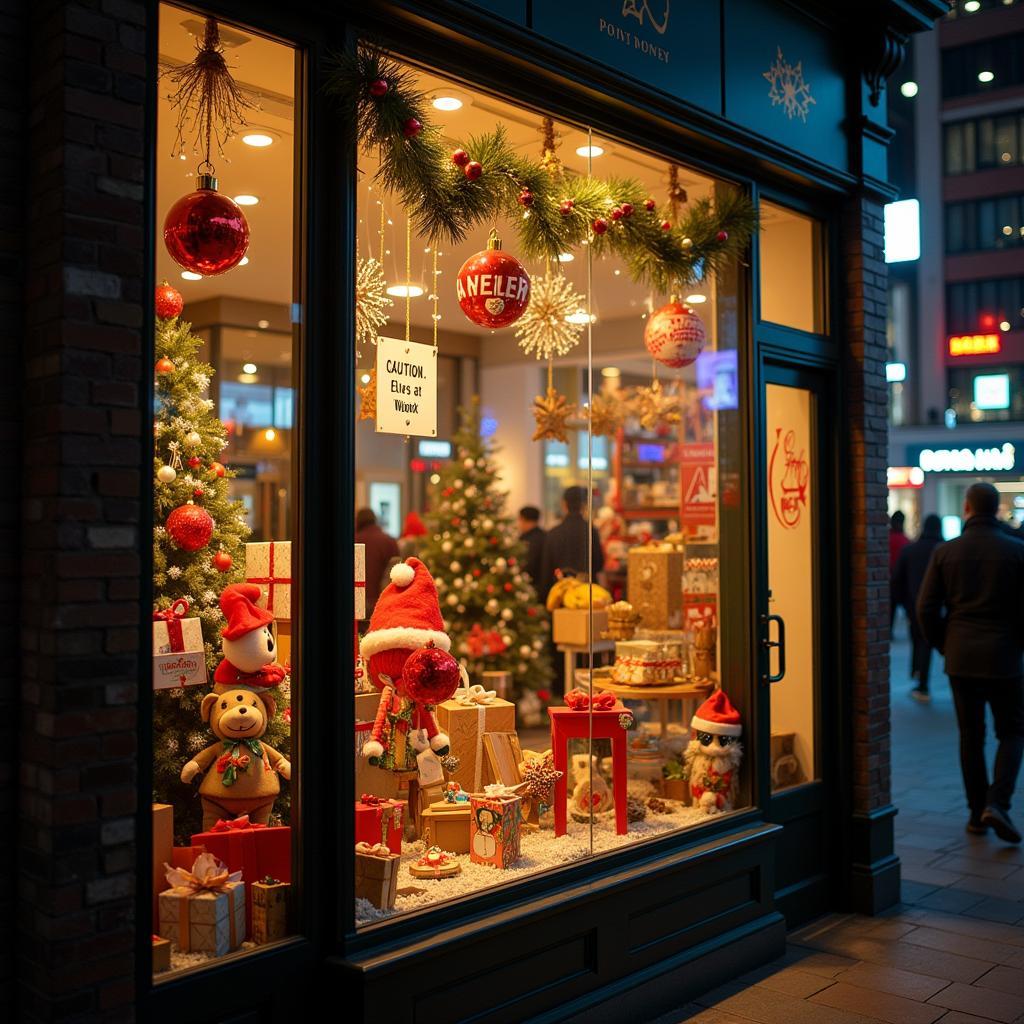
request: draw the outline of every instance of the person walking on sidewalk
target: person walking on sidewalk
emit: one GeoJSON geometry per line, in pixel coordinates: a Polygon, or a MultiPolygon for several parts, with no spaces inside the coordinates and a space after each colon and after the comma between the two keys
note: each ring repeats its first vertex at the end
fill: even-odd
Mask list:
{"type": "Polygon", "coordinates": [[[921,630],[916,613],[917,598],[934,549],[943,542],[940,517],[931,513],[924,520],[921,534],[918,539],[903,547],[898,556],[892,578],[893,600],[903,605],[906,609],[912,645],[912,675],[918,683],[911,691],[911,696],[920,703],[930,702],[929,679],[932,656],[932,647],[921,630]]]}
{"type": "Polygon", "coordinates": [[[991,484],[978,482],[967,489],[963,512],[964,527],[961,536],[934,549],[918,598],[917,617],[927,641],[943,653],[956,708],[960,737],[960,761],[970,813],[967,831],[978,835],[991,828],[1006,842],[1019,843],[1022,836],[1008,815],[1024,750],[1024,545],[1006,533],[997,519],[999,492],[991,484]],[[985,753],[985,703],[991,705],[998,742],[992,781],[989,785],[985,753]]]}

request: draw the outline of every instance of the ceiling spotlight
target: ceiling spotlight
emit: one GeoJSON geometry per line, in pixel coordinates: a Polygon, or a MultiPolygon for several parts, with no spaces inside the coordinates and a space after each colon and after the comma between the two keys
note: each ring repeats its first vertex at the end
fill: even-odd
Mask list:
{"type": "Polygon", "coordinates": [[[181,276],[184,280],[193,281],[203,280],[203,276],[197,273],[190,271],[182,271],[181,276]]]}
{"type": "Polygon", "coordinates": [[[248,256],[244,256],[239,262],[238,266],[244,266],[248,265],[250,261],[248,256]]]}
{"type": "Polygon", "coordinates": [[[919,88],[918,84],[913,81],[908,81],[901,84],[900,91],[903,96],[907,98],[913,98],[918,94],[919,88]]]}
{"type": "Polygon", "coordinates": [[[696,293],[686,296],[685,302],[692,305],[705,303],[708,298],[704,295],[699,293],[696,293]]]}
{"type": "Polygon", "coordinates": [[[590,314],[583,310],[579,310],[565,317],[566,322],[572,324],[584,324],[596,322],[596,315],[590,314]]]}
{"type": "Polygon", "coordinates": [[[273,136],[264,131],[251,131],[242,136],[242,142],[247,145],[254,148],[265,148],[271,146],[275,140],[273,136]]]}
{"type": "Polygon", "coordinates": [[[575,257],[573,253],[569,252],[563,252],[558,254],[558,261],[561,263],[568,263],[573,261],[575,257]]]}
{"type": "Polygon", "coordinates": [[[233,197],[235,203],[241,206],[254,206],[259,203],[259,199],[257,196],[249,194],[241,194],[233,197]]]}
{"type": "Polygon", "coordinates": [[[242,368],[244,373],[249,374],[256,374],[258,369],[256,364],[252,362],[246,362],[242,368]]]}
{"type": "Polygon", "coordinates": [[[457,97],[451,96],[439,96],[434,99],[432,104],[435,109],[442,111],[450,112],[460,109],[463,105],[463,101],[457,97]]]}
{"type": "Polygon", "coordinates": [[[595,145],[584,145],[576,148],[576,155],[583,157],[599,157],[603,155],[605,151],[602,147],[595,145]]]}
{"type": "Polygon", "coordinates": [[[977,78],[979,82],[988,84],[994,80],[994,73],[990,70],[983,70],[978,73],[977,78]]]}
{"type": "Polygon", "coordinates": [[[273,442],[277,436],[276,431],[273,427],[269,427],[265,430],[264,435],[265,439],[269,442],[273,442]]]}
{"type": "Polygon", "coordinates": [[[424,289],[418,285],[412,284],[397,284],[388,287],[385,292],[390,296],[402,298],[414,298],[423,295],[424,289]]]}
{"type": "Polygon", "coordinates": [[[270,324],[269,320],[265,319],[260,319],[262,320],[257,321],[257,328],[264,330],[269,328],[270,324]]]}

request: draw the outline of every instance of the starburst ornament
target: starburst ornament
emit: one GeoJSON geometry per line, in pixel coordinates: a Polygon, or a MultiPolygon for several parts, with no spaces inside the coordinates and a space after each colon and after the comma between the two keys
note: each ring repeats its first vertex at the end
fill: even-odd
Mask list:
{"type": "Polygon", "coordinates": [[[675,424],[681,420],[678,397],[667,393],[662,387],[660,382],[655,379],[650,385],[636,388],[632,400],[632,408],[642,427],[647,430],[654,430],[663,424],[675,424]]]}
{"type": "Polygon", "coordinates": [[[575,413],[576,409],[570,402],[553,387],[549,385],[545,396],[535,396],[533,410],[536,426],[532,439],[536,441],[549,439],[568,443],[567,419],[575,413]]]}
{"type": "Polygon", "coordinates": [[[583,298],[575,292],[570,282],[561,272],[548,270],[540,280],[533,280],[529,306],[520,318],[515,332],[519,345],[526,355],[535,354],[536,358],[546,360],[567,354],[579,341],[584,324],[567,322],[566,318],[585,305],[583,298]]]}
{"type": "Polygon", "coordinates": [[[777,47],[777,59],[762,76],[770,83],[769,97],[773,106],[782,105],[788,118],[798,117],[806,123],[810,105],[817,103],[811,94],[810,86],[803,77],[802,60],[793,65],[785,61],[781,47],[777,47]]]}
{"type": "Polygon", "coordinates": [[[360,400],[359,420],[368,420],[375,421],[376,417],[376,367],[369,371],[369,380],[364,384],[356,385],[360,400]]]}
{"type": "Polygon", "coordinates": [[[356,292],[356,346],[364,343],[375,344],[380,329],[389,319],[388,309],[393,306],[393,301],[386,295],[386,283],[381,264],[373,257],[357,261],[356,292]]]}
{"type": "Polygon", "coordinates": [[[589,415],[592,434],[596,436],[614,437],[624,422],[627,410],[620,396],[607,396],[598,394],[592,398],[589,415]]]}

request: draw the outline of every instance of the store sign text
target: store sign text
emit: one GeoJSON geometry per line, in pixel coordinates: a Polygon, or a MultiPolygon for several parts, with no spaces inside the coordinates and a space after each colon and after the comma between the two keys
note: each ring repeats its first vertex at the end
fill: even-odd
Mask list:
{"type": "Polygon", "coordinates": [[[922,449],[917,463],[923,472],[1009,472],[1015,468],[1015,446],[1008,442],[999,447],[981,447],[973,449],[922,449]]]}
{"type": "MultiPolygon", "coordinates": [[[[622,7],[622,18],[624,22],[627,17],[635,18],[642,28],[645,23],[660,35],[664,35],[668,27],[669,17],[669,0],[663,0],[663,4],[655,0],[624,0],[622,7]],[[653,7],[658,7],[658,15],[654,11],[653,7]]],[[[622,44],[667,65],[670,59],[669,50],[602,17],[598,19],[598,28],[601,33],[622,44]]]]}
{"type": "Polygon", "coordinates": [[[1001,340],[998,334],[973,334],[975,335],[951,336],[948,340],[948,351],[950,356],[954,357],[961,356],[987,354],[995,354],[1001,352],[1001,340]]]}
{"type": "Polygon", "coordinates": [[[436,437],[437,373],[437,349],[433,346],[382,337],[378,339],[377,351],[376,404],[376,431],[411,436],[436,437]]]}

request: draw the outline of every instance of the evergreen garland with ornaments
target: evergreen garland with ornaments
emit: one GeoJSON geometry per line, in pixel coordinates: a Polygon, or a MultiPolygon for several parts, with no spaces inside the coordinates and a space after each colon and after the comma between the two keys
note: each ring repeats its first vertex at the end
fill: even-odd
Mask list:
{"type": "MultiPolygon", "coordinates": [[[[197,358],[203,342],[180,317],[181,297],[164,283],[156,294],[155,369],[153,592],[153,611],[170,608],[179,598],[189,602],[187,617],[200,618],[210,680],[220,659],[220,632],[226,623],[218,601],[225,586],[244,581],[245,541],[249,534],[244,504],[229,497],[229,482],[236,474],[220,460],[228,442],[226,428],[214,413],[214,405],[207,395],[214,368],[197,358]]],[[[209,745],[212,739],[199,710],[208,687],[192,686],[154,692],[154,802],[173,804],[176,842],[185,843],[190,835],[202,830],[202,812],[198,797],[180,779],[181,765],[209,745]]],[[[271,691],[279,711],[265,734],[267,743],[289,756],[289,679],[271,691]]],[[[275,805],[278,813],[288,814],[288,795],[284,792],[275,805]]]]}
{"type": "Polygon", "coordinates": [[[546,701],[553,677],[548,645],[550,618],[528,575],[522,570],[528,548],[518,538],[514,523],[505,511],[506,494],[499,489],[493,447],[482,438],[479,404],[475,400],[471,408],[463,410],[460,428],[453,438],[453,455],[434,491],[434,502],[419,555],[435,579],[446,630],[452,640],[451,653],[466,666],[471,683],[483,683],[483,671],[512,672],[516,697],[529,691],[546,701]]]}

